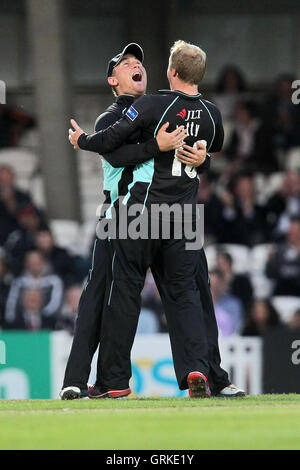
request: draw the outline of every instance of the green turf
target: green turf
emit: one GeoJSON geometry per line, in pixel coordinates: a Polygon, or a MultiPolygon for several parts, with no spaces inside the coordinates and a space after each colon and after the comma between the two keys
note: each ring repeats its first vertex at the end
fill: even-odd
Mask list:
{"type": "Polygon", "coordinates": [[[300,449],[300,395],[267,395],[234,399],[212,399],[193,400],[185,398],[136,399],[116,400],[80,400],[70,401],[48,400],[0,401],[0,449],[105,449],[109,450],[136,449],[164,450],[223,449],[300,449]]]}

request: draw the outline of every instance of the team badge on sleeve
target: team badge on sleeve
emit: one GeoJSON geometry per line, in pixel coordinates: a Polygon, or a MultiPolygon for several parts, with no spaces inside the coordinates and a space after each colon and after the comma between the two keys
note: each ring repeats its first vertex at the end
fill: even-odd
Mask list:
{"type": "Polygon", "coordinates": [[[126,114],[127,118],[128,116],[131,121],[134,121],[138,115],[139,114],[133,106],[131,106],[128,110],[126,114]]]}

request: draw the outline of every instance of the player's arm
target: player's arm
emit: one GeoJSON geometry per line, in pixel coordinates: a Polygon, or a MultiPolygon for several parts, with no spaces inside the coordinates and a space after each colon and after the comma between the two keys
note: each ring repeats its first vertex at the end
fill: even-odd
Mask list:
{"type": "Polygon", "coordinates": [[[204,173],[205,172],[209,170],[211,165],[211,158],[210,154],[206,153],[205,160],[204,159],[203,163],[196,167],[196,170],[198,174],[204,173]]]}
{"type": "MultiPolygon", "coordinates": [[[[130,136],[143,128],[147,128],[151,122],[152,115],[151,108],[149,108],[149,101],[148,97],[142,97],[135,103],[135,107],[131,106],[124,117],[106,129],[103,129],[91,135],[86,135],[74,120],[70,120],[75,130],[69,129],[69,140],[74,147],[99,153],[105,155],[117,149],[130,136]]],[[[186,133],[182,125],[182,128],[177,130],[170,138],[179,141],[185,137],[186,133]]],[[[133,159],[131,164],[141,163],[141,160],[140,160],[133,159]]],[[[166,148],[164,151],[170,150],[170,148],[166,148]]],[[[156,145],[155,144],[152,140],[152,145],[156,145]]],[[[125,166],[123,162],[121,166],[125,166]]],[[[148,158],[142,160],[143,161],[147,160],[148,158]]],[[[177,148],[173,146],[172,148],[177,148]]]]}
{"type": "MultiPolygon", "coordinates": [[[[143,162],[153,157],[151,156],[159,151],[157,143],[155,139],[151,139],[151,140],[140,145],[134,144],[123,144],[118,148],[111,152],[103,154],[102,157],[111,164],[115,168],[135,165],[143,162]]],[[[97,133],[108,128],[110,126],[114,124],[118,121],[118,115],[112,112],[106,112],[99,116],[95,124],[95,133],[97,133]]]]}
{"type": "Polygon", "coordinates": [[[69,129],[69,140],[75,149],[81,148],[81,149],[98,153],[105,154],[111,152],[121,146],[123,142],[125,142],[131,134],[135,133],[141,126],[142,119],[140,119],[135,122],[130,123],[125,116],[105,129],[103,129],[95,133],[89,135],[85,133],[75,120],[71,119],[71,123],[74,129],[69,129]]]}
{"type": "MultiPolygon", "coordinates": [[[[158,132],[156,138],[149,139],[148,141],[138,144],[124,144],[114,151],[103,155],[103,158],[109,162],[114,168],[136,165],[158,156],[160,152],[167,152],[177,148],[181,145],[183,129],[175,129],[172,133],[168,133],[167,130],[169,123],[165,123],[158,132]]],[[[95,131],[101,130],[97,125],[95,131]]]]}
{"type": "Polygon", "coordinates": [[[208,151],[211,152],[215,153],[216,152],[220,152],[222,149],[223,144],[224,140],[224,132],[221,114],[217,107],[215,105],[211,104],[211,108],[210,109],[212,117],[214,121],[215,127],[215,133],[214,138],[210,145],[209,146],[208,151]]]}
{"type": "MultiPolygon", "coordinates": [[[[135,161],[141,162],[151,158],[150,155],[145,156],[146,151],[153,152],[156,150],[157,145],[151,143],[150,141],[148,147],[144,146],[143,145],[144,149],[138,152],[136,149],[138,145],[134,144],[128,145],[124,144],[114,151],[101,156],[110,163],[114,167],[122,167],[136,164],[135,161]]],[[[119,115],[115,112],[111,111],[107,111],[100,115],[97,119],[95,123],[95,133],[97,133],[108,128],[110,126],[116,123],[119,119],[119,115]]]]}
{"type": "Polygon", "coordinates": [[[148,125],[149,114],[148,97],[144,96],[135,102],[135,107],[131,106],[122,118],[107,128],[90,135],[85,134],[75,121],[71,119],[71,123],[75,130],[69,129],[69,139],[74,148],[80,147],[81,149],[96,152],[101,154],[105,154],[113,151],[122,145],[132,134],[137,132],[148,125]]]}
{"type": "Polygon", "coordinates": [[[99,153],[103,155],[107,153],[111,152],[119,147],[127,140],[129,136],[137,130],[136,125],[131,125],[124,117],[107,128],[89,135],[82,130],[74,120],[70,121],[75,130],[69,129],[69,139],[74,148],[80,148],[89,151],[99,153]]]}

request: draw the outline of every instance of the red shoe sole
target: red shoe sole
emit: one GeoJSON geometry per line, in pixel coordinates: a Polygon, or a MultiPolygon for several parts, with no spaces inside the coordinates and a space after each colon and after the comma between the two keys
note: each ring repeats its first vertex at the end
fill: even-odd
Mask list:
{"type": "Polygon", "coordinates": [[[122,390],[109,390],[108,393],[108,397],[111,398],[122,398],[127,396],[131,393],[131,389],[129,387],[128,389],[122,390]]]}
{"type": "Polygon", "coordinates": [[[210,398],[211,394],[208,383],[207,379],[204,374],[203,374],[199,372],[192,372],[187,376],[187,381],[189,389],[189,394],[190,398],[210,398]]]}

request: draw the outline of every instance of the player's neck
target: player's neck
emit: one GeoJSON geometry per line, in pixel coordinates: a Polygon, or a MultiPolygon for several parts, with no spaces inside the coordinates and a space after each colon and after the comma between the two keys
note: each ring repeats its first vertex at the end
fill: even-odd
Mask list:
{"type": "Polygon", "coordinates": [[[180,80],[177,80],[172,83],[170,83],[170,89],[173,91],[179,91],[186,94],[191,95],[197,95],[199,94],[198,87],[197,85],[187,83],[180,80]]]}
{"type": "Polygon", "coordinates": [[[117,92],[117,96],[125,95],[129,95],[134,97],[134,101],[135,100],[143,96],[146,92],[146,90],[140,93],[136,93],[132,91],[122,90],[118,90],[117,92]]]}

